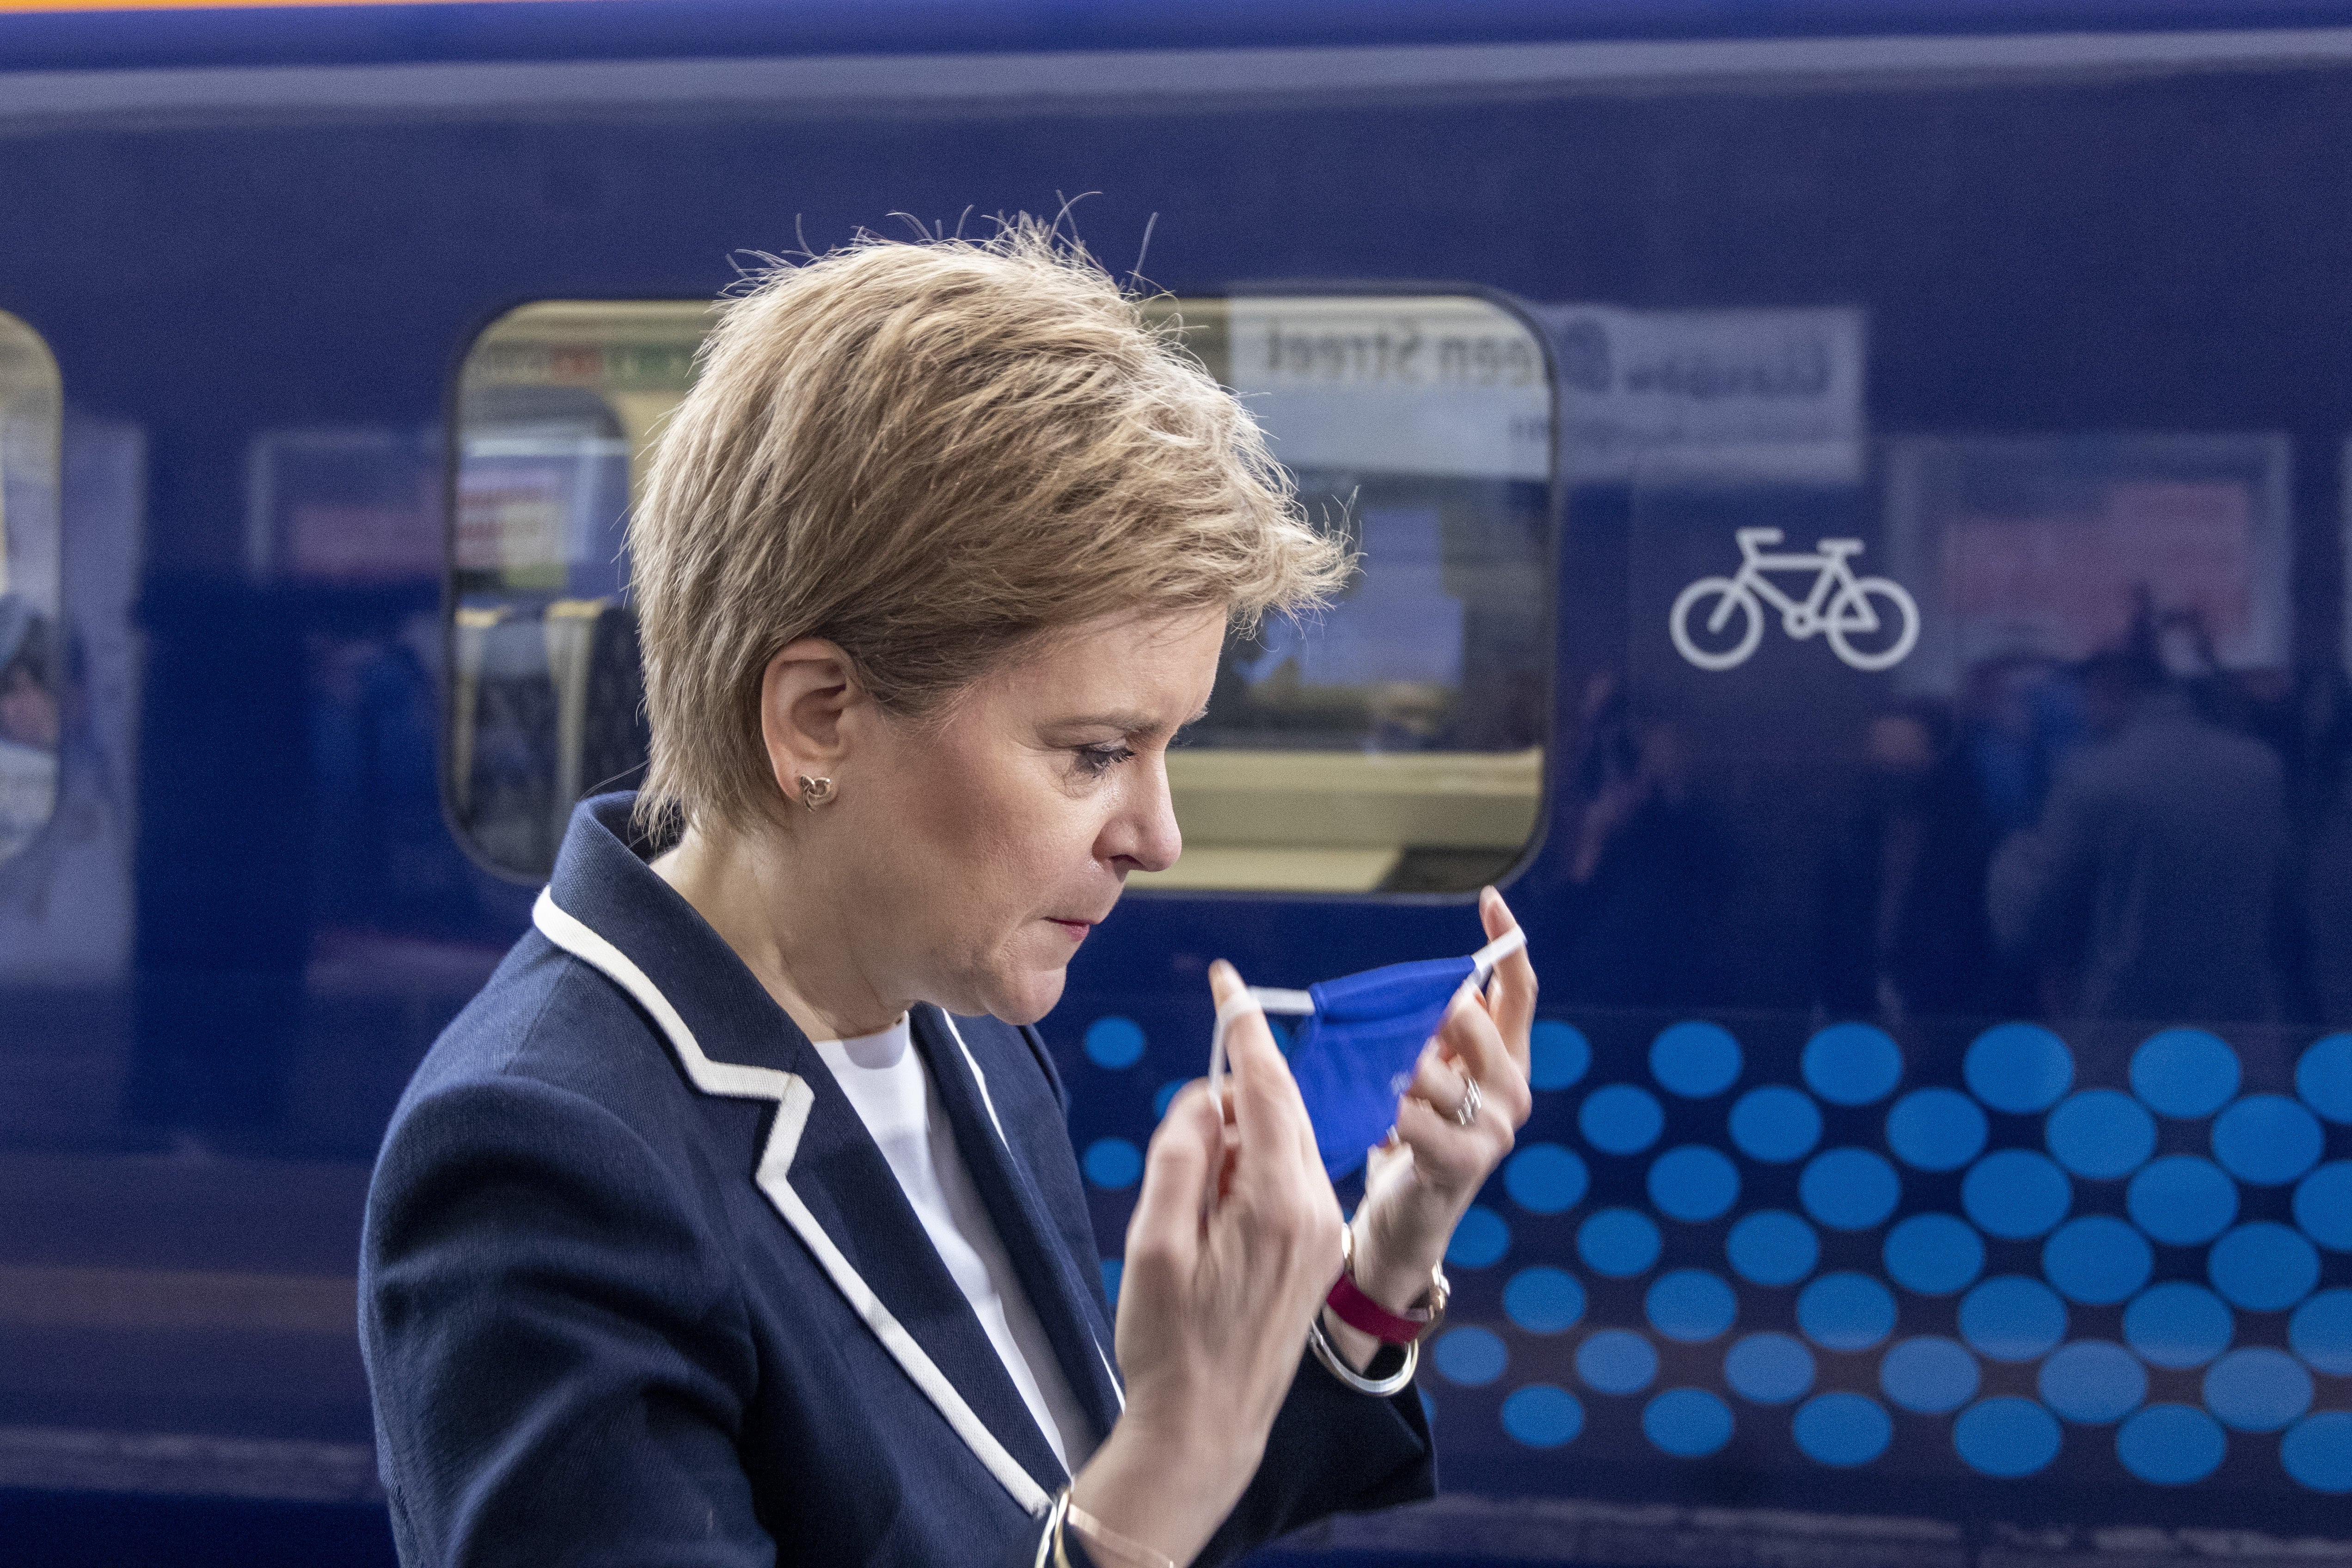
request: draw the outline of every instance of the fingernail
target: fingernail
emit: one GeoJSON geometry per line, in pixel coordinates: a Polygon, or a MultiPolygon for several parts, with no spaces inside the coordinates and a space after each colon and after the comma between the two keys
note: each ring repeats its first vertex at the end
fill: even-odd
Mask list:
{"type": "Polygon", "coordinates": [[[1237,972],[1230,963],[1221,958],[1211,962],[1208,972],[1212,981],[1226,978],[1238,979],[1237,972]]]}

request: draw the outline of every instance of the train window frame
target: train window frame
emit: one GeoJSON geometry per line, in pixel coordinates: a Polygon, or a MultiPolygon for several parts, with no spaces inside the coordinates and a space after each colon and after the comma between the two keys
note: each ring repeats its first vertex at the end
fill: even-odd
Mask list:
{"type": "MultiPolygon", "coordinates": [[[[1320,495],[1301,478],[1310,512],[1359,538],[1384,514],[1415,534],[1413,570],[1429,578],[1460,625],[1465,602],[1444,586],[1448,576],[1474,584],[1468,609],[1503,621],[1517,660],[1497,676],[1496,730],[1520,742],[1498,748],[1413,749],[1433,721],[1467,702],[1457,645],[1450,684],[1406,680],[1405,718],[1392,725],[1369,687],[1336,709],[1362,708],[1359,735],[1308,735],[1307,742],[1183,744],[1169,753],[1171,782],[1190,841],[1178,868],[1130,877],[1129,889],[1150,898],[1293,898],[1456,902],[1521,873],[1543,850],[1551,810],[1562,492],[1559,459],[1559,389],[1549,335],[1523,302],[1476,283],[1266,283],[1153,296],[1145,308],[1226,384],[1234,384],[1232,323],[1284,312],[1412,310],[1483,320],[1489,336],[1460,339],[1463,401],[1432,417],[1417,405],[1400,416],[1438,456],[1425,472],[1349,458],[1345,495],[1320,495]],[[1402,506],[1361,505],[1360,471],[1375,484],[1402,482],[1402,506]],[[1506,544],[1460,543],[1464,515],[1506,544]],[[1473,384],[1473,349],[1508,371],[1473,384]],[[1487,405],[1512,412],[1492,431],[1470,422],[1487,405]]],[[[445,815],[466,853],[503,879],[543,881],[572,804],[604,770],[567,762],[595,716],[583,692],[619,644],[636,673],[625,568],[583,584],[577,516],[560,542],[549,502],[488,479],[496,462],[545,459],[531,435],[628,462],[616,526],[638,495],[655,433],[688,388],[713,318],[708,300],[550,299],[524,302],[492,318],[465,345],[452,386],[441,773],[445,815]],[[500,770],[517,747],[485,742],[501,726],[548,754],[517,793],[500,770]]],[[[1300,680],[1317,617],[1292,632],[1295,647],[1258,647],[1258,667],[1300,680]]],[[[1208,728],[1215,722],[1245,646],[1237,643],[1223,660],[1208,728]]],[[[1268,374],[1239,378],[1244,397],[1280,396],[1268,374]]],[[[642,678],[630,691],[642,758],[642,678]]]]}
{"type": "Polygon", "coordinates": [[[61,486],[63,463],[63,379],[54,353],[37,329],[11,311],[0,310],[0,868],[22,856],[40,839],[56,812],[60,788],[62,710],[72,664],[63,616],[61,486]]]}

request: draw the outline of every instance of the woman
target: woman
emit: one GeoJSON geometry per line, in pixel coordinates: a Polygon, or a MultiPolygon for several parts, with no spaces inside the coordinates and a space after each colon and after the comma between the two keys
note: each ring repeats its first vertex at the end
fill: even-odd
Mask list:
{"type": "MultiPolygon", "coordinates": [[[[362,1324],[393,1521],[406,1563],[1147,1563],[1222,1560],[1320,1514],[1427,1496],[1433,1472],[1417,1396],[1388,1375],[1430,1308],[1450,1229],[1524,1120],[1533,973],[1515,959],[1423,1055],[1342,1269],[1341,1220],[1300,1100],[1260,1016],[1230,1034],[1230,1099],[1180,1094],[1150,1146],[1113,1334],[1053,1062],[1033,1026],[1059,998],[1068,961],[1135,871],[1177,859],[1163,751],[1206,701],[1229,626],[1314,603],[1346,565],[1297,512],[1248,416],[1082,256],[1017,225],[989,244],[865,245],[773,274],[728,309],[656,461],[630,539],[655,751],[644,792],[581,806],[528,934],[424,1063],[394,1117],[371,1194],[362,1263],[362,1324]]],[[[1221,1005],[1243,987],[1223,964],[1211,978],[1221,1005]]],[[[1490,934],[1510,920],[1491,890],[1482,908],[1490,934]]]]}

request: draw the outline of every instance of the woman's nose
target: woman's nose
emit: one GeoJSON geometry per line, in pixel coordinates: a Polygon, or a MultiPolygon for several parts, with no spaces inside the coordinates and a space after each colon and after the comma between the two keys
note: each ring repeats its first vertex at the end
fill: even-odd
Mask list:
{"type": "Polygon", "coordinates": [[[1102,848],[1105,858],[1133,870],[1161,871],[1174,865],[1181,851],[1181,837],[1163,763],[1155,758],[1150,767],[1134,770],[1139,785],[1107,826],[1102,848]]]}

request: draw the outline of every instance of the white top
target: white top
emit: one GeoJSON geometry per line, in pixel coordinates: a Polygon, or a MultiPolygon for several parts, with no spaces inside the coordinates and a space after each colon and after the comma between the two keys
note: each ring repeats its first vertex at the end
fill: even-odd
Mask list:
{"type": "Polygon", "coordinates": [[[879,1148],[948,1271],[969,1302],[1024,1403],[1066,1470],[1074,1476],[1092,1454],[1098,1438],[1071,1389],[955,1144],[954,1133],[919,1051],[913,1048],[908,1020],[903,1016],[890,1029],[853,1039],[813,1042],[879,1148]]]}

